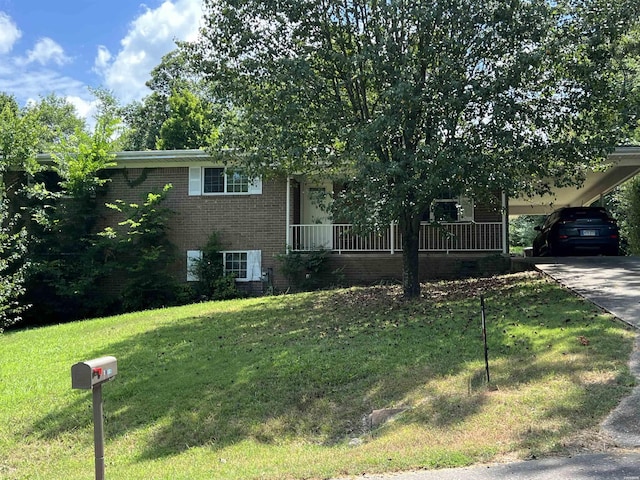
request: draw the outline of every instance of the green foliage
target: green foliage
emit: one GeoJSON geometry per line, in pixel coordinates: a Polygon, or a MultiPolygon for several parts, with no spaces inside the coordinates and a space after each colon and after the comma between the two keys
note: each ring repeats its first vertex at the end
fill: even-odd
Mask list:
{"type": "Polygon", "coordinates": [[[621,109],[628,97],[620,82],[619,44],[640,15],[640,3],[634,0],[618,0],[609,8],[601,8],[598,0],[579,2],[486,2],[478,0],[383,2],[370,0],[289,2],[250,0],[240,3],[229,0],[204,0],[205,22],[198,42],[186,47],[194,66],[207,77],[213,96],[227,100],[229,107],[216,148],[233,148],[244,153],[241,160],[250,173],[317,173],[344,179],[346,187],[333,206],[341,218],[371,229],[397,220],[404,242],[405,294],[415,297],[419,292],[417,233],[421,217],[444,187],[477,199],[499,190],[509,194],[546,193],[552,187],[580,184],[586,163],[603,159],[624,133],[621,109]]]}
{"type": "Polygon", "coordinates": [[[20,301],[24,291],[24,273],[27,266],[24,262],[24,255],[27,249],[27,236],[26,229],[17,227],[19,216],[9,214],[9,202],[3,198],[0,202],[0,334],[6,328],[20,321],[20,316],[27,306],[20,301]]]}
{"type": "Polygon", "coordinates": [[[202,251],[202,257],[196,260],[193,268],[193,272],[198,279],[194,287],[196,295],[199,300],[219,300],[236,298],[241,295],[237,288],[234,275],[225,276],[222,254],[222,247],[217,233],[213,231],[202,251]]]}
{"type": "Polygon", "coordinates": [[[618,82],[622,85],[627,101],[622,108],[622,115],[625,120],[630,143],[640,144],[640,22],[625,37],[620,47],[619,55],[620,69],[618,82]]]}
{"type": "Polygon", "coordinates": [[[124,150],[143,150],[185,148],[200,148],[208,144],[210,135],[216,132],[211,97],[203,89],[198,75],[194,73],[182,50],[174,50],[163,57],[162,62],[151,71],[151,79],[146,83],[152,92],[140,102],[135,102],[122,109],[127,129],[122,138],[124,150]]]}
{"type": "Polygon", "coordinates": [[[36,155],[39,145],[39,140],[44,130],[38,122],[38,116],[29,110],[20,110],[14,98],[0,93],[0,174],[4,173],[11,167],[31,173],[39,171],[39,166],[36,161],[36,155]]]}
{"type": "Polygon", "coordinates": [[[68,140],[79,131],[84,131],[86,126],[84,120],[79,117],[74,106],[64,98],[51,94],[47,96],[40,98],[38,102],[28,107],[29,111],[36,116],[38,124],[42,127],[41,135],[38,139],[39,143],[38,149],[40,153],[47,153],[55,150],[60,143],[68,140]]]}
{"type": "Polygon", "coordinates": [[[284,254],[278,255],[278,259],[280,262],[280,270],[287,279],[290,285],[299,291],[304,291],[316,289],[324,286],[328,286],[330,282],[328,276],[328,267],[327,263],[329,254],[328,250],[321,249],[306,253],[290,251],[284,254]]]}
{"type": "Polygon", "coordinates": [[[146,97],[143,102],[134,102],[123,108],[122,114],[127,128],[121,139],[124,151],[152,150],[155,149],[161,126],[168,117],[167,99],[154,92],[146,97]]]}
{"type": "Polygon", "coordinates": [[[533,240],[537,233],[534,229],[534,227],[542,224],[545,218],[543,215],[521,215],[509,221],[509,244],[513,247],[532,247],[533,240]]]}
{"type": "Polygon", "coordinates": [[[117,223],[121,228],[107,227],[99,236],[113,241],[111,255],[114,257],[116,274],[123,275],[122,292],[122,301],[124,309],[128,311],[165,306],[176,303],[177,283],[168,268],[175,259],[174,247],[167,238],[168,224],[173,211],[162,205],[172,187],[169,183],[158,193],[148,193],[141,204],[129,203],[119,200],[112,204],[107,204],[108,207],[124,215],[125,219],[117,223]]]}
{"type": "Polygon", "coordinates": [[[88,133],[77,126],[74,132],[56,132],[55,140],[50,146],[56,149],[51,155],[53,163],[50,170],[39,172],[33,176],[34,183],[26,187],[27,207],[31,213],[30,234],[34,240],[29,250],[30,266],[27,273],[25,300],[33,306],[24,318],[28,323],[46,323],[54,321],[66,321],[107,312],[113,308],[113,299],[103,291],[103,282],[109,271],[107,249],[102,239],[96,235],[95,226],[99,218],[100,199],[108,179],[102,178],[105,168],[114,165],[114,143],[112,139],[120,122],[111,115],[110,98],[105,94],[93,133],[88,133]]]}
{"type": "Polygon", "coordinates": [[[156,148],[160,150],[181,149],[197,149],[206,146],[211,127],[209,122],[210,116],[203,101],[187,90],[175,90],[168,99],[169,109],[169,116],[162,124],[156,144],[156,148]]]}
{"type": "Polygon", "coordinates": [[[58,150],[52,153],[54,164],[53,170],[61,177],[60,186],[69,194],[79,200],[86,202],[95,197],[97,190],[104,186],[108,180],[100,176],[106,168],[115,166],[115,159],[113,137],[120,123],[119,119],[100,117],[97,122],[94,132],[90,134],[79,128],[69,138],[62,141],[58,150]]]}
{"type": "Polygon", "coordinates": [[[630,252],[637,255],[640,254],[640,176],[637,176],[624,186],[624,194],[626,206],[626,216],[625,220],[626,226],[625,232],[628,240],[630,252]]]}
{"type": "Polygon", "coordinates": [[[640,176],[636,176],[619,187],[611,195],[606,198],[607,208],[610,209],[619,226],[622,241],[621,246],[625,253],[637,255],[640,254],[640,176]]]}
{"type": "Polygon", "coordinates": [[[19,321],[27,305],[23,297],[24,291],[25,271],[27,267],[26,253],[28,244],[28,236],[21,217],[14,206],[10,207],[10,200],[15,199],[17,186],[6,184],[6,174],[11,169],[34,173],[40,170],[36,160],[38,142],[42,129],[37,122],[37,117],[30,111],[20,109],[14,98],[5,94],[0,94],[0,332],[5,328],[19,321]]]}

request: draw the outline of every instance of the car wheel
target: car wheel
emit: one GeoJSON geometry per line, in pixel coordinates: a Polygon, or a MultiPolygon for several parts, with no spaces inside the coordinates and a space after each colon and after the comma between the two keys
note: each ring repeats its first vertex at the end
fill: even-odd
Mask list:
{"type": "Polygon", "coordinates": [[[559,257],[557,256],[562,256],[565,254],[564,250],[560,248],[560,247],[552,243],[548,245],[548,256],[559,257]]]}

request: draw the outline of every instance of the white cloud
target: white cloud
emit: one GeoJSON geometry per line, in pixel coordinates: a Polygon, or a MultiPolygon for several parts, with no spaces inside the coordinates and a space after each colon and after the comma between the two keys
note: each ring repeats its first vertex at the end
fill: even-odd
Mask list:
{"type": "Polygon", "coordinates": [[[33,99],[54,92],[59,96],[75,95],[79,92],[86,91],[88,97],[90,96],[85,84],[80,81],[48,69],[30,69],[25,71],[15,70],[11,76],[0,76],[0,92],[12,92],[19,100],[33,99]]]}
{"type": "Polygon", "coordinates": [[[97,112],[98,101],[94,99],[95,100],[87,100],[75,95],[68,95],[66,98],[67,101],[75,107],[76,111],[80,117],[87,119],[92,118],[97,112]]]}
{"type": "Polygon", "coordinates": [[[94,62],[94,71],[100,74],[106,70],[109,66],[109,63],[113,57],[107,47],[100,45],[98,48],[98,52],[94,62]]]}
{"type": "Polygon", "coordinates": [[[105,47],[99,47],[94,66],[95,71],[100,73],[107,88],[113,91],[118,98],[125,103],[140,99],[150,92],[144,83],[150,78],[150,71],[160,63],[162,56],[176,48],[175,40],[193,40],[197,34],[202,14],[202,0],[167,0],[155,9],[148,9],[131,24],[129,32],[121,42],[121,50],[113,57],[105,47]]]}
{"type": "Polygon", "coordinates": [[[3,12],[0,12],[0,54],[4,54],[8,53],[12,50],[15,43],[22,35],[22,33],[13,21],[10,16],[3,12]]]}
{"type": "Polygon", "coordinates": [[[71,59],[65,55],[64,50],[60,45],[53,40],[47,37],[39,39],[33,49],[27,52],[27,58],[23,62],[28,64],[36,62],[43,66],[51,63],[61,66],[71,61],[71,59]]]}

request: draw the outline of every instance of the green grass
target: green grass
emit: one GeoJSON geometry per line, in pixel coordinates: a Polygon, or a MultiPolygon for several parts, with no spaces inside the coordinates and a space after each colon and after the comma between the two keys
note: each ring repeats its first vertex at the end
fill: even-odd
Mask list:
{"type": "Polygon", "coordinates": [[[118,377],[104,386],[106,477],[121,479],[309,479],[408,469],[459,466],[510,456],[523,458],[565,452],[597,435],[597,425],[634,384],[627,365],[634,333],[585,301],[530,273],[479,280],[425,284],[423,300],[404,302],[397,287],[358,288],[185,306],[9,333],[0,336],[0,477],[8,479],[85,479],[93,476],[93,447],[90,392],[71,389],[70,368],[75,362],[108,354],[118,357],[118,377]],[[410,410],[375,431],[364,431],[363,416],[375,409],[407,405],[410,410]],[[492,388],[483,383],[484,361],[480,327],[479,294],[486,298],[492,388]],[[363,440],[355,445],[348,442],[357,437],[363,440]]]}

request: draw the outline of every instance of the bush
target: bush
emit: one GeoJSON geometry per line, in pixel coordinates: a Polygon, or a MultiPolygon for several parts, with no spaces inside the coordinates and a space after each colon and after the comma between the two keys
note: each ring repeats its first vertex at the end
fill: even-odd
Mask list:
{"type": "MultiPolygon", "coordinates": [[[[37,325],[75,320],[108,312],[112,299],[107,298],[101,284],[108,271],[104,247],[99,237],[95,235],[94,229],[98,215],[97,210],[98,200],[87,195],[76,197],[51,190],[57,185],[42,182],[27,188],[25,201],[32,220],[28,225],[31,240],[28,255],[30,265],[26,273],[24,302],[32,305],[24,316],[24,324],[37,325]]],[[[42,178],[36,175],[36,182],[42,178]]]]}
{"type": "Polygon", "coordinates": [[[628,242],[629,252],[633,254],[640,254],[640,176],[636,176],[623,186],[623,195],[626,201],[624,232],[628,242]]]}
{"type": "Polygon", "coordinates": [[[225,276],[221,251],[222,247],[216,232],[213,232],[202,250],[202,257],[195,261],[192,271],[198,279],[194,286],[196,297],[201,300],[219,300],[236,298],[241,295],[236,285],[235,276],[225,276]]]}
{"type": "Polygon", "coordinates": [[[119,200],[107,206],[123,214],[126,218],[118,224],[120,228],[107,227],[100,235],[112,242],[114,271],[116,276],[120,276],[124,279],[122,293],[122,306],[127,311],[161,307],[176,304],[178,295],[178,283],[168,269],[175,259],[175,248],[168,239],[168,223],[173,211],[162,206],[172,185],[167,184],[160,193],[148,193],[142,204],[128,204],[119,200]]]}
{"type": "Polygon", "coordinates": [[[16,323],[21,319],[20,315],[25,310],[25,305],[20,303],[19,299],[24,294],[24,271],[26,266],[23,261],[27,246],[27,237],[25,228],[15,229],[19,217],[10,215],[8,211],[8,202],[5,200],[0,202],[0,333],[6,328],[16,323]]]}
{"type": "Polygon", "coordinates": [[[534,239],[537,233],[534,229],[535,226],[541,225],[546,217],[543,215],[521,215],[515,218],[514,218],[509,221],[509,243],[511,247],[531,247],[534,239]]]}
{"type": "Polygon", "coordinates": [[[305,253],[289,251],[285,254],[278,255],[278,259],[281,263],[280,270],[294,289],[303,291],[320,288],[330,283],[327,275],[328,265],[327,263],[329,252],[328,250],[321,249],[305,253]]]}
{"type": "Polygon", "coordinates": [[[612,194],[605,197],[605,205],[611,212],[618,223],[620,231],[621,241],[621,254],[640,254],[640,176],[636,176],[615,189],[612,194]]]}

